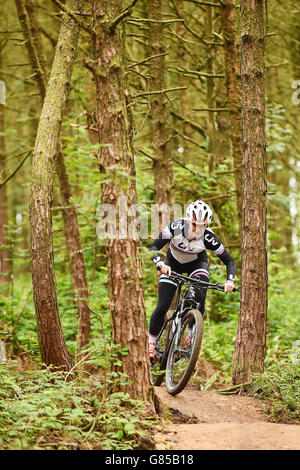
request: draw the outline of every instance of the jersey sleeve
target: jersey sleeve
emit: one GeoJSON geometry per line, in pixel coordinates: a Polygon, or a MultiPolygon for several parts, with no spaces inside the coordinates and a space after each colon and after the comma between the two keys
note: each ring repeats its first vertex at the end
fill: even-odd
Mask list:
{"type": "Polygon", "coordinates": [[[172,227],[170,222],[162,231],[149,247],[149,251],[150,251],[152,256],[152,260],[157,267],[158,268],[162,262],[162,260],[159,252],[171,239],[174,235],[174,231],[172,227]]]}
{"type": "Polygon", "coordinates": [[[185,219],[179,218],[172,221],[167,225],[164,228],[158,236],[149,247],[149,251],[152,252],[152,260],[158,268],[162,262],[159,251],[168,243],[169,243],[172,238],[182,234],[186,232],[187,223],[185,219]]]}
{"type": "Polygon", "coordinates": [[[219,257],[222,262],[226,265],[227,276],[227,280],[233,281],[235,276],[236,271],[236,267],[235,262],[229,252],[225,248],[221,242],[212,231],[208,231],[205,233],[204,240],[205,247],[210,250],[219,257]]]}

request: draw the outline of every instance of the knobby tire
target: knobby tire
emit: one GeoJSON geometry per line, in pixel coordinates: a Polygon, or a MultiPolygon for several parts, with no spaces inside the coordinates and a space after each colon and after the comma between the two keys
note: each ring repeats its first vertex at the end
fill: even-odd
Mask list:
{"type": "Polygon", "coordinates": [[[184,316],[182,320],[182,329],[180,335],[184,336],[184,328],[191,320],[195,321],[195,328],[191,346],[190,356],[184,371],[178,383],[173,383],[174,366],[176,361],[174,359],[176,351],[174,351],[175,347],[175,335],[173,338],[170,348],[165,369],[166,369],[166,388],[169,394],[174,395],[178,394],[184,389],[193,373],[199,354],[201,346],[203,333],[203,318],[200,312],[195,309],[190,309],[184,316]]]}

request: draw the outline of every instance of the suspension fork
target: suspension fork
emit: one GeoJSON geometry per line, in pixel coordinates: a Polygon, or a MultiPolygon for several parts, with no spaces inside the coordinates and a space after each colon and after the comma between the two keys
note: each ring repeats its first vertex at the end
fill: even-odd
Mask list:
{"type": "Polygon", "coordinates": [[[176,300],[175,304],[174,313],[176,314],[178,309],[180,300],[180,296],[182,288],[183,282],[181,281],[179,281],[177,291],[176,300]]]}
{"type": "Polygon", "coordinates": [[[174,325],[174,330],[171,326],[170,338],[168,339],[170,339],[168,347],[167,354],[169,353],[170,346],[174,336],[177,333],[178,329],[178,323],[175,324],[173,323],[175,320],[177,316],[178,311],[180,302],[180,296],[182,288],[183,282],[184,281],[179,281],[177,289],[175,306],[174,311],[171,317],[170,318],[165,320],[162,328],[157,338],[157,343],[158,343],[167,324],[168,323],[172,321],[172,327],[174,325]]]}
{"type": "MultiPolygon", "coordinates": [[[[183,281],[179,281],[177,292],[175,307],[174,311],[174,315],[172,316],[173,320],[174,329],[172,332],[172,340],[173,340],[174,337],[175,344],[175,348],[177,348],[178,340],[181,328],[181,316],[179,310],[180,306],[180,298],[182,287],[184,282],[183,281]]],[[[170,340],[169,348],[170,346],[172,341],[171,341],[170,340]]],[[[182,310],[182,306],[181,304],[181,308],[180,310],[182,310]]]]}

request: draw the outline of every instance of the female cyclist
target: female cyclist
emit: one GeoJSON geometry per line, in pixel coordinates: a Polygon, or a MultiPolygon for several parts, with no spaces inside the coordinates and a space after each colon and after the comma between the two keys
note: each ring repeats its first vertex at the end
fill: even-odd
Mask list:
{"type": "MultiPolygon", "coordinates": [[[[208,204],[199,199],[188,206],[186,212],[186,218],[178,218],[168,224],[150,246],[150,250],[153,254],[152,259],[160,273],[157,305],[151,316],[149,332],[149,353],[151,362],[155,359],[154,354],[156,339],[164,321],[164,317],[170,306],[178,284],[169,277],[171,270],[181,274],[185,273],[190,276],[194,276],[207,282],[209,279],[207,253],[207,249],[214,252],[226,266],[227,278],[224,287],[225,292],[233,291],[236,268],[234,260],[208,226],[212,219],[212,211],[208,204]],[[165,263],[161,258],[159,252],[169,242],[165,263]]],[[[207,289],[190,287],[189,296],[199,304],[201,313],[204,314],[205,301],[207,289]]]]}

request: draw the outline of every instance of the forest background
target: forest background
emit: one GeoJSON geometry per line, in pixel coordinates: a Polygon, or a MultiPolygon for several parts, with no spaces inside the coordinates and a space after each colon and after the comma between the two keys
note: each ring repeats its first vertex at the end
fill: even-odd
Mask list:
{"type": "MultiPolygon", "coordinates": [[[[71,193],[63,196],[57,166],[54,183],[52,213],[55,275],[59,313],[66,345],[75,365],[81,358],[81,346],[89,353],[84,362],[89,368],[70,383],[63,374],[41,366],[41,353],[37,331],[31,272],[29,209],[32,155],[41,111],[41,94],[27,49],[18,6],[23,2],[1,1],[0,54],[0,78],[6,85],[1,87],[0,136],[0,221],[2,258],[0,293],[0,338],[6,349],[6,359],[2,359],[0,382],[2,390],[0,448],[69,448],[78,445],[88,448],[134,448],[150,427],[157,425],[157,417],[126,391],[127,378],[115,369],[121,355],[126,356],[126,347],[116,346],[111,337],[110,296],[108,274],[109,261],[104,239],[97,237],[101,189],[107,180],[122,186],[124,173],[116,171],[112,177],[99,170],[95,79],[90,60],[93,54],[88,28],[81,29],[68,98],[60,132],[61,148],[69,181],[64,187],[71,193]],[[78,311],[80,307],[72,279],[64,222],[64,207],[71,201],[76,211],[86,275],[90,335],[87,343],[78,345],[78,311]]],[[[240,284],[241,254],[238,194],[233,147],[232,114],[225,57],[226,50],[222,9],[226,2],[176,1],[163,1],[160,21],[163,25],[159,52],[152,50],[155,40],[149,19],[149,2],[139,0],[122,20],[126,31],[127,80],[134,125],[135,178],[138,202],[150,225],[150,207],[156,202],[159,189],[169,188],[169,203],[185,204],[199,198],[210,204],[214,211],[213,229],[237,262],[238,269],[236,285],[240,284]],[[167,113],[164,138],[168,145],[168,154],[162,166],[157,165],[153,136],[154,116],[151,90],[160,89],[160,113],[167,113]],[[156,85],[151,81],[155,72],[152,56],[164,61],[156,63],[156,85]]],[[[300,25],[299,6],[291,1],[274,0],[265,4],[265,84],[266,98],[268,298],[267,343],[264,373],[257,374],[251,393],[271,401],[271,419],[299,419],[299,228],[299,179],[300,25]]],[[[230,384],[239,308],[238,295],[208,294],[205,321],[205,332],[201,355],[217,372],[199,385],[205,390],[217,383],[230,384]]],[[[63,13],[54,1],[26,1],[25,5],[34,8],[43,49],[44,67],[50,73],[63,13]]],[[[156,304],[157,275],[147,252],[151,237],[141,240],[144,295],[148,320],[156,304]]],[[[225,268],[213,256],[210,260],[211,281],[225,282],[225,268]]],[[[79,19],[89,25],[89,6],[87,1],[79,19]]],[[[239,5],[235,4],[237,24],[239,19],[239,5]]]]}

